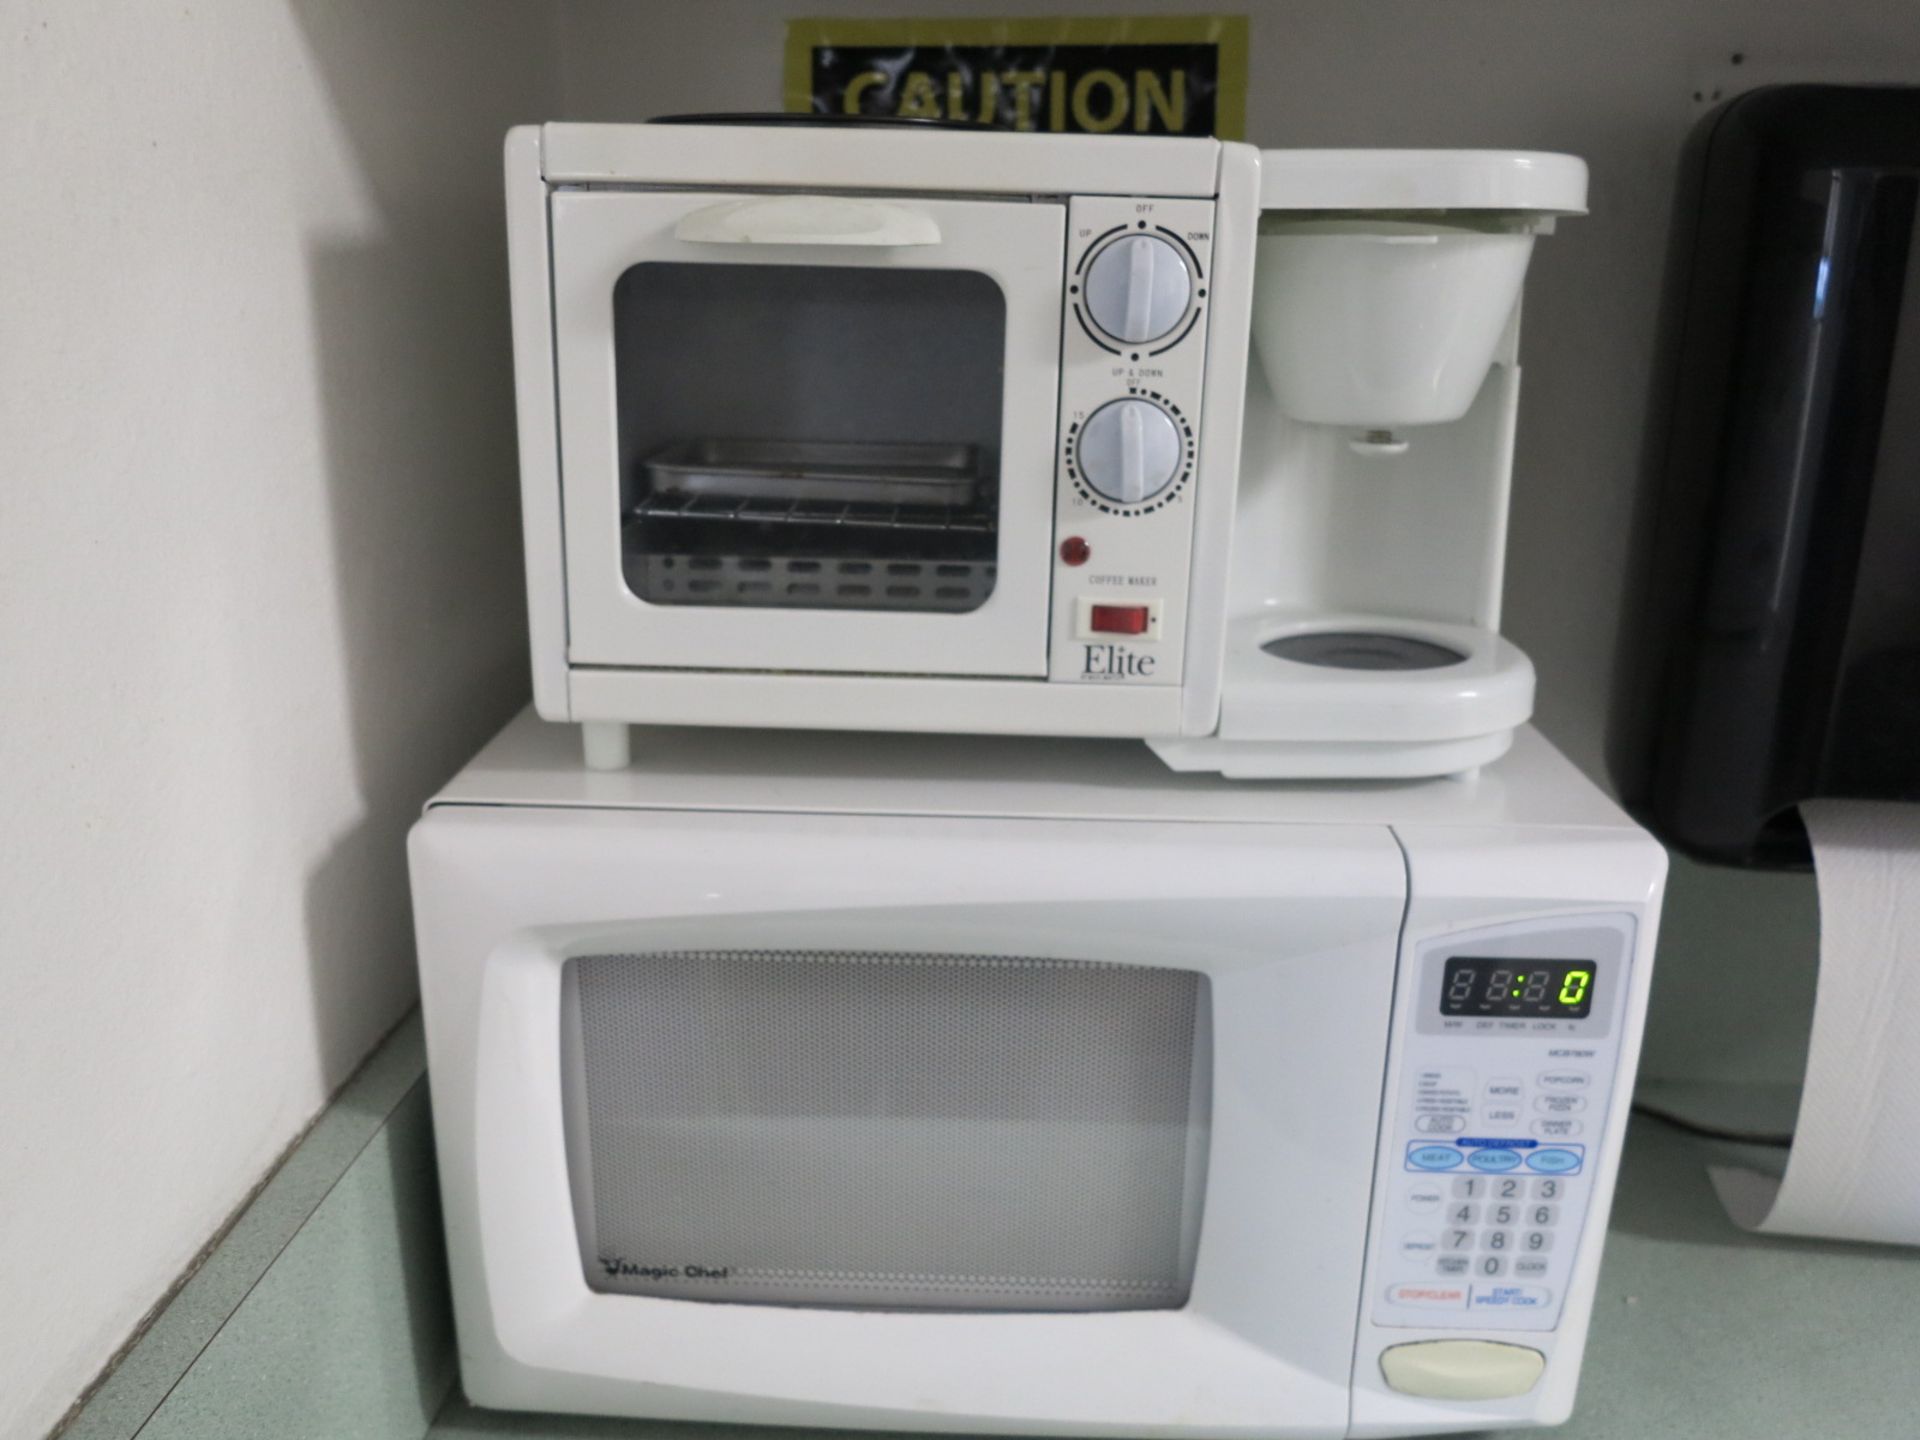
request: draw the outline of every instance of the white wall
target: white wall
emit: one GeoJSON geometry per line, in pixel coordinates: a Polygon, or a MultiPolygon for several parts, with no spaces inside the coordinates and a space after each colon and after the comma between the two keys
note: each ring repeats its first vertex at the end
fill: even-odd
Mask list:
{"type": "MultiPolygon", "coordinates": [[[[1591,212],[1538,247],[1526,297],[1523,386],[1505,614],[1507,630],[1539,667],[1538,723],[1592,775],[1602,778],[1614,659],[1676,161],[1688,128],[1720,95],[1766,80],[1920,80],[1920,21],[1911,0],[1692,0],[1253,0],[1244,4],[1157,0],[1049,0],[1042,13],[1247,12],[1252,19],[1247,139],[1266,146],[1502,146],[1573,151],[1591,162],[1591,212]]],[[[1649,1029],[1646,1073],[1674,1079],[1796,1083],[1804,1062],[1816,920],[1810,879],[1728,873],[1680,863],[1675,870],[1649,1029]]],[[[1004,0],[958,0],[908,7],[869,0],[708,0],[696,7],[653,7],[630,0],[563,0],[562,67],[569,119],[633,119],[671,111],[779,108],[784,17],[808,14],[1006,14],[1004,0]]]]}
{"type": "Polygon", "coordinates": [[[0,0],[0,1437],[35,1437],[54,1422],[272,1160],[414,997],[402,832],[423,799],[526,692],[498,169],[500,133],[552,109],[551,14],[516,3],[200,0],[162,6],[87,0],[0,0]]]}

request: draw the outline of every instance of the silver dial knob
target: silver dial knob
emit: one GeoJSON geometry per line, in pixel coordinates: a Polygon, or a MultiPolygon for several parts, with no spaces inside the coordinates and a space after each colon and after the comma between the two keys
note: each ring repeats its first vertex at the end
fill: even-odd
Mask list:
{"type": "Polygon", "coordinates": [[[1081,427],[1076,445],[1077,466],[1086,483],[1105,499],[1121,504],[1138,504],[1166,489],[1179,470],[1183,448],[1178,427],[1166,410],[1147,400],[1130,398],[1113,401],[1095,411],[1081,427]]]}
{"type": "Polygon", "coordinates": [[[1141,344],[1167,335],[1185,314],[1192,299],[1192,278],[1185,258],[1175,246],[1154,236],[1135,234],[1121,238],[1099,251],[1090,264],[1084,283],[1085,304],[1096,325],[1107,334],[1129,344],[1141,344]]]}

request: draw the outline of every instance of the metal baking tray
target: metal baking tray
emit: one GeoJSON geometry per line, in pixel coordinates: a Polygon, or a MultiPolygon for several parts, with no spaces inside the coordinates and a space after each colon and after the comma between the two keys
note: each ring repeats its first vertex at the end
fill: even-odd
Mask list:
{"type": "Polygon", "coordinates": [[[973,505],[982,488],[979,448],[966,444],[886,443],[729,440],[675,441],[649,454],[642,463],[652,491],[703,497],[958,507],[973,505]]]}

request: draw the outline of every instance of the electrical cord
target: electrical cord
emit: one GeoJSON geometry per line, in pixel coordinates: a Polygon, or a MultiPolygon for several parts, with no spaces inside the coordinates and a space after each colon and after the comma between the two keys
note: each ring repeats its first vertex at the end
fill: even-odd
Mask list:
{"type": "Polygon", "coordinates": [[[1777,1147],[1790,1147],[1794,1137],[1791,1131],[1783,1132],[1744,1131],[1707,1124],[1642,1101],[1636,1101],[1631,1108],[1635,1113],[1647,1116],[1699,1137],[1736,1143],[1777,1147]]]}

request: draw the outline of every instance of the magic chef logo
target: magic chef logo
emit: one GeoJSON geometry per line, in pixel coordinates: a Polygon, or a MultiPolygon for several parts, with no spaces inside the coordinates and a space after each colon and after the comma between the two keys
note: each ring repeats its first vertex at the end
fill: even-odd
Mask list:
{"type": "Polygon", "coordinates": [[[690,1264],[671,1266],[641,1264],[623,1257],[603,1257],[597,1259],[608,1279],[637,1279],[653,1282],[678,1279],[699,1280],[725,1280],[731,1276],[731,1267],[690,1264]]]}
{"type": "Polygon", "coordinates": [[[1141,679],[1151,677],[1155,671],[1158,656],[1137,652],[1122,643],[1085,644],[1082,678],[1104,680],[1141,679]]]}

